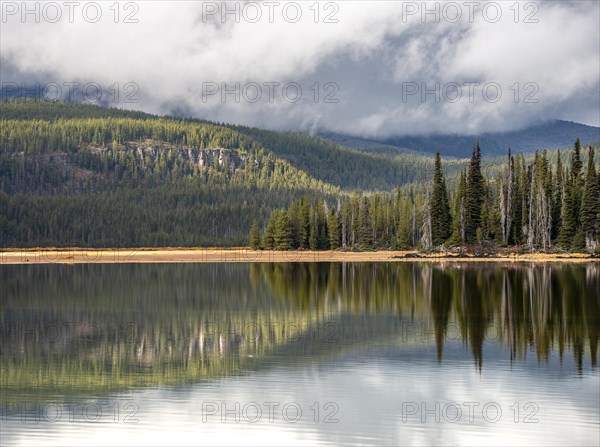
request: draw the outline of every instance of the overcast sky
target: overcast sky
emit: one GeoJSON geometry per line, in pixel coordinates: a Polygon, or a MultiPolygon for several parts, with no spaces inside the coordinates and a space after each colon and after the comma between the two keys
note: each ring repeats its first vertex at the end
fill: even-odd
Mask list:
{"type": "MultiPolygon", "coordinates": [[[[80,82],[72,88],[81,95],[81,86],[86,86],[86,100],[97,101],[96,85],[103,89],[101,103],[157,113],[175,113],[209,119],[279,129],[328,130],[364,136],[437,133],[471,133],[510,130],[543,120],[558,118],[599,126],[600,116],[600,10],[598,1],[562,1],[530,2],[428,2],[426,8],[435,12],[424,16],[423,2],[379,1],[294,2],[238,3],[238,11],[223,16],[222,2],[135,1],[112,7],[114,2],[31,3],[25,17],[21,2],[2,2],[0,73],[5,96],[16,95],[38,83],[61,85],[63,99],[68,93],[69,83],[80,82]]],[[[49,98],[58,96],[56,85],[48,85],[44,92],[49,98]]],[[[235,11],[235,3],[227,2],[228,10],[235,11]]]]}

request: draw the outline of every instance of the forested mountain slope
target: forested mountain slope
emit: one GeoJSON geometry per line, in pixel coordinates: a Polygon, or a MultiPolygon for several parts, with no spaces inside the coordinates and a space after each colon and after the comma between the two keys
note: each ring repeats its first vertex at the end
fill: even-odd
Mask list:
{"type": "Polygon", "coordinates": [[[154,117],[75,104],[62,104],[22,100],[0,103],[1,130],[0,135],[0,245],[5,246],[59,245],[106,246],[225,245],[244,243],[250,219],[265,217],[276,207],[283,206],[305,194],[329,196],[341,193],[338,188],[315,179],[264,149],[255,140],[232,129],[214,124],[154,117]]]}
{"type": "MultiPolygon", "coordinates": [[[[414,205],[427,200],[424,196],[434,177],[435,159],[426,155],[385,151],[372,153],[339,145],[320,137],[297,132],[276,132],[191,119],[181,119],[81,104],[22,99],[0,101],[0,247],[51,246],[226,246],[247,244],[249,226],[255,219],[263,228],[274,210],[284,208],[306,196],[311,203],[323,203],[325,207],[315,209],[320,218],[325,218],[325,213],[359,193],[403,191],[414,205]]],[[[469,159],[444,159],[443,168],[449,194],[453,195],[463,171],[469,166],[469,159]]],[[[482,159],[482,174],[487,179],[495,179],[505,171],[506,156],[482,159]]],[[[549,151],[544,157],[555,165],[557,151],[549,151]]],[[[532,164],[534,156],[525,154],[521,164],[532,164]]],[[[571,156],[563,151],[563,161],[571,156]]]]}

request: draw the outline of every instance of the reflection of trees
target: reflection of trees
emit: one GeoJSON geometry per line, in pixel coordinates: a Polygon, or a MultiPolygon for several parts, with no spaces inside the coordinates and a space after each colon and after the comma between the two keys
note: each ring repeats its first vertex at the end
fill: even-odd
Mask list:
{"type": "Polygon", "coordinates": [[[19,266],[0,268],[0,288],[2,292],[0,319],[0,363],[3,388],[47,386],[74,390],[115,388],[203,379],[233,374],[254,367],[259,357],[274,351],[276,347],[295,341],[295,332],[310,330],[317,320],[313,313],[299,312],[295,307],[274,299],[260,276],[248,279],[248,265],[205,264],[133,265],[19,266]],[[95,331],[84,333],[81,328],[99,327],[101,336],[95,331]],[[57,324],[62,330],[57,338],[55,331],[57,324]]]}
{"type": "Polygon", "coordinates": [[[432,319],[435,327],[435,340],[437,351],[437,360],[441,363],[443,352],[443,344],[446,337],[450,315],[452,300],[452,296],[450,292],[453,286],[452,281],[449,275],[445,273],[443,269],[427,269],[431,272],[436,272],[429,275],[430,292],[430,306],[432,315],[432,319]]]}
{"type": "Polygon", "coordinates": [[[598,269],[597,265],[577,266],[564,265],[558,266],[543,265],[516,271],[512,276],[507,272],[503,272],[500,321],[506,334],[505,339],[509,344],[513,358],[524,356],[528,347],[534,349],[539,360],[547,360],[552,350],[557,349],[562,360],[565,350],[570,350],[575,358],[579,371],[583,369],[583,361],[586,350],[590,353],[591,363],[595,368],[597,362],[598,340],[598,307],[600,295],[598,269]]]}
{"type": "Polygon", "coordinates": [[[335,305],[340,312],[360,313],[381,312],[396,314],[400,317],[421,318],[433,325],[438,358],[441,361],[448,325],[455,320],[464,342],[469,344],[477,367],[482,368],[482,349],[485,341],[500,338],[510,349],[511,360],[525,357],[529,350],[534,350],[539,361],[547,361],[552,350],[557,350],[562,358],[566,349],[576,358],[577,368],[582,371],[585,352],[589,353],[593,367],[597,365],[598,342],[599,337],[600,269],[597,264],[519,264],[503,265],[495,263],[484,264],[462,263],[443,264],[387,263],[344,263],[327,265],[319,268],[314,264],[259,264],[251,267],[261,271],[276,296],[285,301],[295,303],[303,310],[335,305]]]}
{"type": "Polygon", "coordinates": [[[290,359],[340,352],[376,342],[398,340],[406,323],[422,322],[426,327],[402,343],[434,342],[441,363],[449,329],[470,347],[477,369],[483,368],[483,345],[499,338],[509,349],[511,361],[524,358],[531,350],[542,363],[554,352],[572,354],[581,372],[587,355],[596,367],[600,329],[600,267],[595,264],[582,265],[431,263],[289,263],[269,264],[265,264],[17,266],[0,269],[1,310],[0,315],[0,362],[3,387],[53,386],[74,389],[107,389],[219,377],[255,368],[269,356],[286,356],[290,359]],[[42,329],[58,322],[104,324],[99,338],[80,328],[52,343],[42,329]],[[337,344],[327,345],[319,328],[331,321],[335,322],[337,344]],[[121,327],[121,332],[108,329],[110,325],[121,327]]]}

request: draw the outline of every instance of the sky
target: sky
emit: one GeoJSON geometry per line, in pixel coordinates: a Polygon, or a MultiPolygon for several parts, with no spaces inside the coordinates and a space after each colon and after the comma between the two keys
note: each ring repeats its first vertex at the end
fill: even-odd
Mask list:
{"type": "Polygon", "coordinates": [[[475,135],[479,133],[514,130],[547,120],[563,119],[600,127],[600,9],[598,1],[482,1],[432,2],[390,1],[208,2],[158,0],[123,2],[1,2],[0,41],[0,79],[5,98],[27,94],[57,99],[74,99],[111,106],[276,129],[338,132],[367,138],[440,133],[475,135]]]}

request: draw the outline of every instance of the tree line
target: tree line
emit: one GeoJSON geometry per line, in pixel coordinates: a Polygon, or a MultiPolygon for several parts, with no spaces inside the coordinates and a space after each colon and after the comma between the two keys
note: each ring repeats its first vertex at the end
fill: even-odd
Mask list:
{"type": "Polygon", "coordinates": [[[440,155],[436,153],[434,174],[431,182],[400,189],[394,193],[368,194],[355,193],[349,198],[332,203],[317,197],[311,203],[306,196],[288,207],[274,210],[263,229],[255,219],[249,229],[249,245],[255,249],[289,250],[293,249],[334,250],[339,248],[367,250],[382,249],[432,249],[437,247],[490,243],[500,246],[525,246],[532,250],[599,251],[600,177],[597,173],[594,149],[590,146],[587,152],[587,166],[584,170],[581,144],[578,139],[574,145],[568,165],[564,167],[559,150],[555,166],[550,162],[548,152],[536,152],[531,163],[526,163],[524,155],[514,156],[509,150],[504,167],[495,178],[485,179],[481,169],[481,149],[479,143],[475,144],[468,168],[460,172],[457,184],[452,192],[447,188],[440,155]]]}

